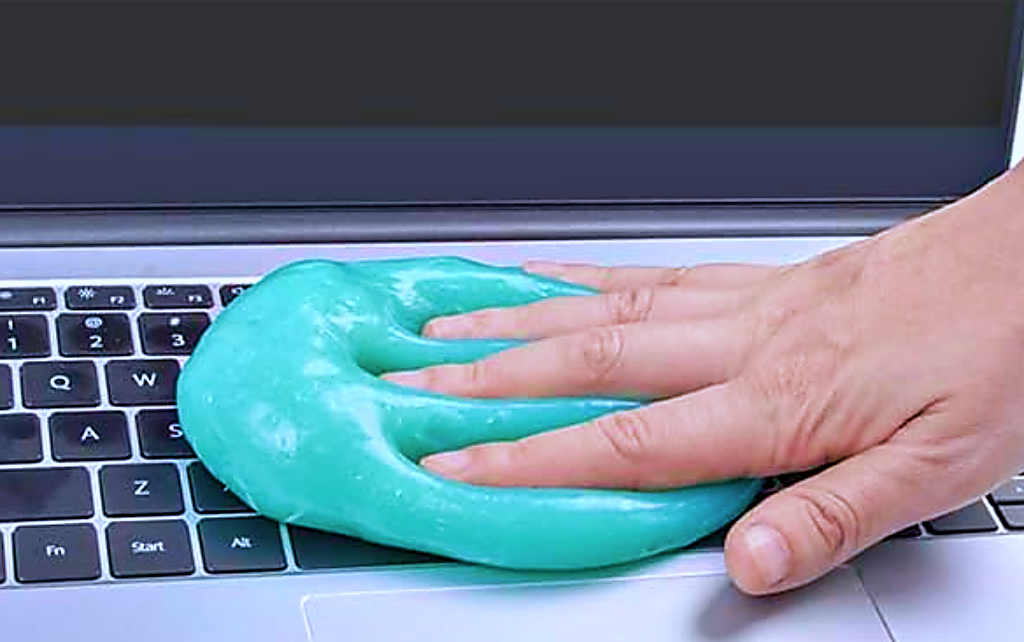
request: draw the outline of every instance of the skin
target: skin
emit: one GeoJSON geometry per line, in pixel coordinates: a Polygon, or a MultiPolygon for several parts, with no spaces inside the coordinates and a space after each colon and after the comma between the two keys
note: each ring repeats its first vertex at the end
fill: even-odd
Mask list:
{"type": "Polygon", "coordinates": [[[601,296],[548,300],[528,306],[434,319],[423,333],[440,338],[493,337],[534,339],[530,343],[475,363],[387,375],[394,382],[444,393],[471,397],[641,394],[659,399],[651,405],[514,442],[485,444],[425,458],[421,464],[440,475],[480,485],[661,488],[734,477],[816,470],[816,474],[764,500],[733,525],[726,540],[725,560],[736,586],[750,595],[777,593],[807,584],[893,532],[968,504],[1024,467],[1024,172],[1015,168],[962,200],[867,239],[790,266],[708,265],[682,269],[601,267],[530,262],[528,270],[599,288],[601,296]]]}

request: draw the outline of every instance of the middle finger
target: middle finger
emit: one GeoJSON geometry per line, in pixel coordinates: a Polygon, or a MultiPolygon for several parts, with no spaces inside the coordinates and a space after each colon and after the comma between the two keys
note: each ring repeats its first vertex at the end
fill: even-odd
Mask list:
{"type": "Polygon", "coordinates": [[[477,338],[537,339],[556,336],[592,327],[657,322],[696,320],[728,313],[746,300],[752,290],[745,288],[723,289],[698,289],[659,287],[645,288],[587,296],[553,298],[522,306],[481,310],[461,315],[435,318],[424,327],[423,334],[428,337],[450,339],[477,338]]]}

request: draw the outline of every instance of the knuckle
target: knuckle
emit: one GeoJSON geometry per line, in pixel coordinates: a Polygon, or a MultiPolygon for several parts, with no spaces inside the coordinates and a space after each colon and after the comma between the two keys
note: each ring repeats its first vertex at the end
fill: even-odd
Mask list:
{"type": "Polygon", "coordinates": [[[591,329],[581,334],[576,348],[577,354],[576,360],[580,363],[587,378],[594,382],[606,381],[620,366],[624,350],[624,337],[620,327],[611,326],[591,329]]]}
{"type": "Polygon", "coordinates": [[[495,381],[495,375],[493,362],[487,358],[462,365],[452,366],[450,372],[455,374],[454,389],[465,391],[478,391],[485,390],[495,381]]]}
{"type": "Polygon", "coordinates": [[[773,362],[765,367],[756,368],[748,378],[752,396],[761,406],[761,414],[767,423],[770,448],[764,450],[768,459],[764,464],[773,471],[794,466],[813,466],[824,462],[836,447],[828,442],[826,426],[841,412],[835,381],[838,357],[829,350],[796,353],[773,362]]]}
{"type": "Polygon", "coordinates": [[[838,559],[855,550],[863,532],[863,519],[852,503],[838,493],[821,488],[798,490],[794,489],[802,510],[817,539],[823,544],[824,549],[831,558],[838,559]]]}
{"type": "Polygon", "coordinates": [[[612,324],[623,324],[640,323],[649,320],[654,305],[655,293],[653,289],[646,288],[629,290],[607,295],[604,299],[607,310],[607,315],[612,324]]]}
{"type": "Polygon", "coordinates": [[[594,422],[594,428],[612,451],[615,457],[619,460],[639,467],[648,461],[652,452],[652,446],[655,439],[654,432],[650,423],[643,415],[637,412],[621,412],[605,416],[594,422]]]}

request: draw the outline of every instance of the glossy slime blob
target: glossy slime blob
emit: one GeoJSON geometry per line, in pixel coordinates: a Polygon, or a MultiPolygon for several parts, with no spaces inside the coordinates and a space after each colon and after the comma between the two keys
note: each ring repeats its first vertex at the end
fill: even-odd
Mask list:
{"type": "Polygon", "coordinates": [[[722,527],[749,505],[761,485],[759,480],[736,480],[665,491],[483,487],[442,479],[415,463],[427,454],[495,440],[511,440],[637,406],[638,401],[591,398],[519,399],[465,399],[416,390],[378,379],[380,373],[477,359],[518,344],[499,340],[431,340],[418,335],[430,318],[483,308],[520,305],[547,297],[589,295],[591,290],[509,268],[493,267],[455,257],[354,262],[304,261],[277,269],[234,301],[211,325],[183,370],[178,386],[179,418],[188,441],[215,477],[261,514],[275,520],[479,564],[523,570],[585,569],[636,560],[688,545],[722,527]]]}

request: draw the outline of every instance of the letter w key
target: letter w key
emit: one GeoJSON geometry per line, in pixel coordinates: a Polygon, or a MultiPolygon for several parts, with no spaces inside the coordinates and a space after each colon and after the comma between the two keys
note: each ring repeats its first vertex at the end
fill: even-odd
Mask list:
{"type": "Polygon", "coordinates": [[[162,360],[117,360],[108,362],[106,366],[106,376],[111,402],[115,405],[130,405],[134,406],[155,405],[171,405],[175,402],[174,398],[177,378],[180,370],[178,361],[170,359],[162,360]]]}

